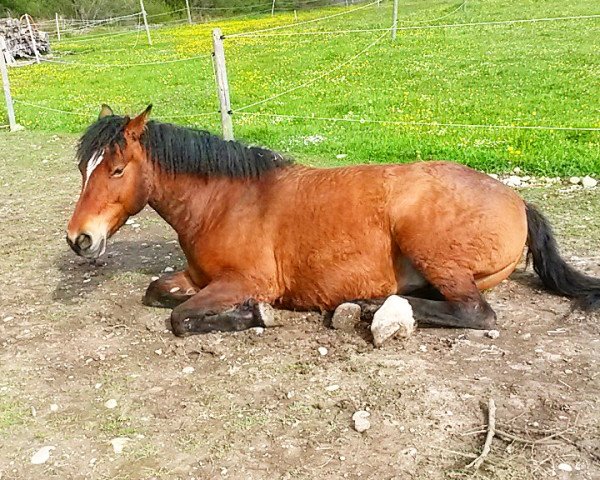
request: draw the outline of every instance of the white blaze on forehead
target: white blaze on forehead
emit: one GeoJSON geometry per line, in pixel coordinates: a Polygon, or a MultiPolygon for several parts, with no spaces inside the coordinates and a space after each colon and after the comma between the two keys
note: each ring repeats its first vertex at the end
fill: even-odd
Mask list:
{"type": "Polygon", "coordinates": [[[89,160],[87,164],[86,173],[86,177],[84,185],[84,189],[93,172],[98,166],[104,158],[104,151],[96,151],[89,160]]]}

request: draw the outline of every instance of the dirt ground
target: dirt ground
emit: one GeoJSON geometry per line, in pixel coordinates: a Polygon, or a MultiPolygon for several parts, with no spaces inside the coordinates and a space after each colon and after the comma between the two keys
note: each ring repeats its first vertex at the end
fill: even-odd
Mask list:
{"type": "MultiPolygon", "coordinates": [[[[570,302],[542,291],[536,275],[522,269],[487,296],[499,317],[500,338],[490,339],[478,331],[423,329],[407,340],[392,340],[381,349],[373,349],[366,324],[351,335],[327,328],[320,314],[293,313],[286,327],[176,339],[164,326],[170,312],[142,306],[140,299],[147,284],[167,267],[179,268],[184,264],[173,233],[153,212],[145,211],[113,238],[102,261],[93,266],[71,253],[64,240],[65,228],[81,182],[73,158],[73,137],[22,133],[0,137],[0,479],[385,479],[485,478],[490,479],[599,479],[600,471],[600,318],[570,311],[570,302]],[[515,437],[495,438],[487,460],[478,472],[464,468],[483,447],[488,398],[495,399],[497,428],[515,437]],[[370,410],[371,428],[361,435],[353,429],[352,414],[358,409],[370,410]],[[54,446],[45,464],[32,465],[31,457],[43,447],[54,446]],[[124,444],[122,453],[115,453],[111,439],[124,444]],[[325,356],[317,351],[322,345],[329,351],[325,356]]],[[[600,190],[565,192],[554,189],[526,189],[523,194],[538,203],[553,221],[565,256],[581,269],[600,276],[600,190]]]]}

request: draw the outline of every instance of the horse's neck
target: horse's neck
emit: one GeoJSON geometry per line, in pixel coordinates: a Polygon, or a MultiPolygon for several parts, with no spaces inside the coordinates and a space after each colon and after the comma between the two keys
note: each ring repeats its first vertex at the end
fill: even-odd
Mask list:
{"type": "Polygon", "coordinates": [[[190,235],[196,236],[206,230],[230,208],[234,205],[239,197],[252,188],[256,188],[254,182],[223,177],[209,178],[195,174],[169,174],[158,170],[154,176],[154,183],[149,201],[149,205],[168,223],[175,229],[179,236],[190,235]]]}

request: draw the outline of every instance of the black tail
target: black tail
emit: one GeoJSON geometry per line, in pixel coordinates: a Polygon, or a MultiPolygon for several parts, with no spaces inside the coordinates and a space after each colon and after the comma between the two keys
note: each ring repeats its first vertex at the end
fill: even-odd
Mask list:
{"type": "Polygon", "coordinates": [[[582,309],[591,310],[600,308],[600,280],[580,273],[566,263],[561,257],[549,222],[533,205],[526,204],[528,231],[528,244],[529,250],[528,254],[533,260],[534,270],[540,277],[545,287],[556,293],[574,298],[582,309]]]}

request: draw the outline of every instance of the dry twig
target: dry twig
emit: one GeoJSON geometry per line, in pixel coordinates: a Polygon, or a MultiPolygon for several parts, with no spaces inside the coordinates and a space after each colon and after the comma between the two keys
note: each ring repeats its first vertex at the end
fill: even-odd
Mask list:
{"type": "Polygon", "coordinates": [[[495,421],[496,407],[493,398],[490,398],[488,404],[488,426],[486,438],[481,454],[472,462],[467,465],[467,468],[472,468],[476,470],[480,468],[491,449],[491,444],[496,433],[495,426],[495,421]]]}

